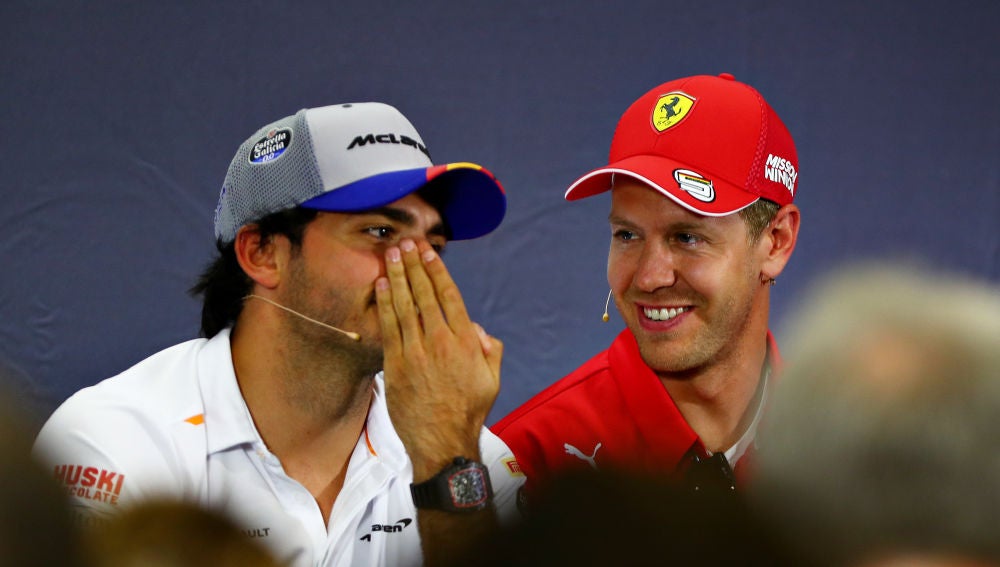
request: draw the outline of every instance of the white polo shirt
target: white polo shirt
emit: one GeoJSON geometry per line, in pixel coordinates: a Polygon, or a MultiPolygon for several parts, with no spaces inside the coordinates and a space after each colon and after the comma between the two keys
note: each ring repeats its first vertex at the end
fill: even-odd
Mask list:
{"type": "MultiPolygon", "coordinates": [[[[382,374],[375,377],[375,393],[365,428],[352,453],[344,484],[326,525],[312,495],[297,481],[286,475],[279,460],[268,450],[255,427],[236,381],[230,352],[229,329],[210,339],[195,339],[161,351],[119,375],[77,392],[56,410],[39,433],[35,446],[36,456],[52,467],[56,478],[67,490],[81,522],[94,522],[124,506],[155,497],[178,498],[229,514],[248,537],[258,538],[281,559],[297,566],[356,565],[389,566],[421,564],[421,552],[416,513],[410,494],[412,466],[390,420],[385,401],[382,374]]],[[[509,448],[484,427],[480,439],[481,455],[490,472],[501,523],[516,519],[516,492],[525,480],[509,448]]]]}

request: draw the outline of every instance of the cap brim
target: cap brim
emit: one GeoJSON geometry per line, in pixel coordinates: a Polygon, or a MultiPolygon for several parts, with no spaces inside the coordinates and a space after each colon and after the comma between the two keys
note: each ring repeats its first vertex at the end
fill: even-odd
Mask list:
{"type": "Polygon", "coordinates": [[[613,175],[624,175],[646,184],[688,210],[706,216],[724,216],[737,212],[758,200],[759,196],[750,193],[738,186],[682,163],[659,156],[637,155],[623,159],[587,173],[575,181],[566,191],[565,198],[572,201],[602,193],[611,190],[613,175]]]}
{"type": "Polygon", "coordinates": [[[326,192],[300,204],[305,208],[334,212],[358,212],[385,206],[413,192],[425,187],[435,195],[434,199],[440,206],[440,212],[453,240],[471,239],[487,234],[499,226],[506,212],[506,197],[502,186],[488,170],[476,164],[468,163],[453,163],[444,165],[388,172],[365,178],[326,192]]]}

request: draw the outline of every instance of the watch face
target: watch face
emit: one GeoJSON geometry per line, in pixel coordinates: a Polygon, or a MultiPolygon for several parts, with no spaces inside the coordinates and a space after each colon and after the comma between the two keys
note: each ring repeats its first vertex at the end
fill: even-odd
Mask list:
{"type": "Polygon", "coordinates": [[[481,506],[489,497],[486,482],[483,471],[473,468],[459,471],[451,475],[448,480],[449,491],[454,505],[459,508],[467,508],[481,506]]]}

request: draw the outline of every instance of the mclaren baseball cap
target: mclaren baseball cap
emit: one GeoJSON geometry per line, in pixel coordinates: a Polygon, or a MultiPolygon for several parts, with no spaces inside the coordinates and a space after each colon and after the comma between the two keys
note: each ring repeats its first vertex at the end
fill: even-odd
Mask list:
{"type": "Polygon", "coordinates": [[[608,165],[585,174],[570,186],[565,195],[567,200],[575,200],[611,190],[613,174],[625,175],[637,179],[693,212],[708,216],[724,216],[738,211],[763,198],[784,205],[793,201],[798,186],[798,163],[795,145],[787,128],[759,92],[728,74],[694,76],[665,83],[649,91],[631,105],[621,117],[612,141],[608,165]]]}
{"type": "Polygon", "coordinates": [[[502,186],[487,169],[472,163],[433,164],[426,146],[412,124],[393,106],[375,102],[364,102],[305,109],[261,128],[241,145],[228,169],[215,213],[215,236],[222,243],[232,242],[240,228],[269,214],[298,206],[322,211],[357,212],[384,206],[424,187],[438,194],[434,200],[441,203],[441,214],[453,240],[470,239],[489,233],[499,225],[505,215],[506,199],[502,186]]]}

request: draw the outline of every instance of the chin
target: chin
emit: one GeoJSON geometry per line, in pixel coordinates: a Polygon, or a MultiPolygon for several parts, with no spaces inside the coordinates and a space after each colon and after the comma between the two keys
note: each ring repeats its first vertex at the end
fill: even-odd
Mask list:
{"type": "Polygon", "coordinates": [[[648,339],[644,340],[637,335],[638,346],[643,360],[654,372],[663,373],[681,373],[693,370],[703,366],[706,357],[700,352],[690,347],[686,347],[674,341],[663,340],[657,341],[648,339]]]}

